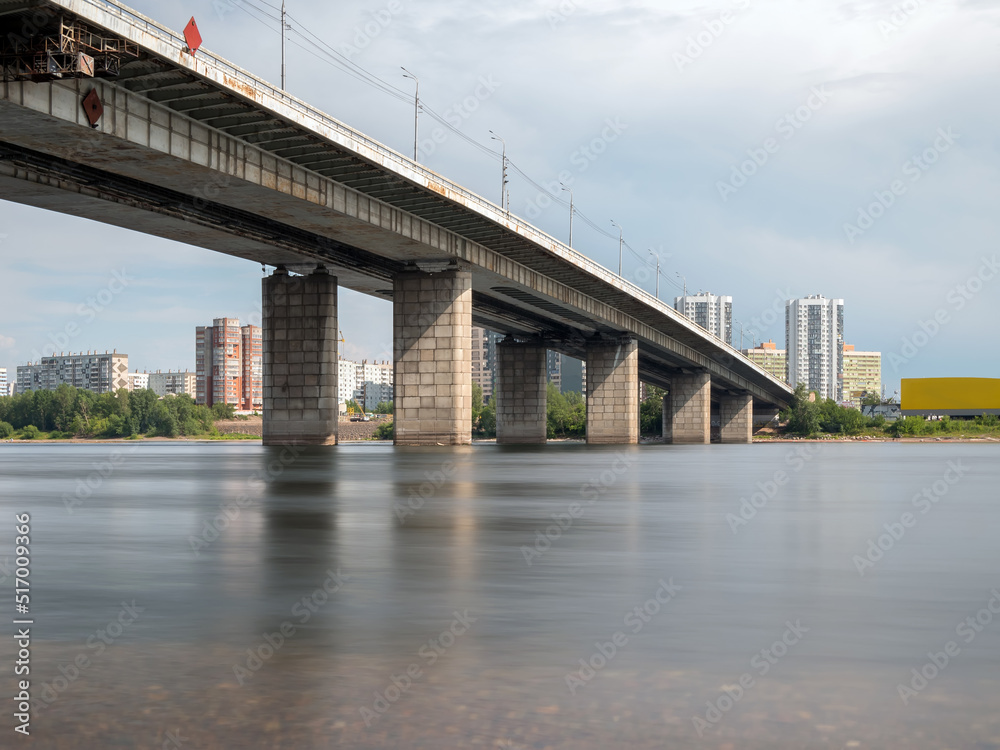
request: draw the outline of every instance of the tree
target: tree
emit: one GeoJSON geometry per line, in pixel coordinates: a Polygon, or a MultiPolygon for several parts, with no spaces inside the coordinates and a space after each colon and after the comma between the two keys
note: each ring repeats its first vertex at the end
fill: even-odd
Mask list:
{"type": "Polygon", "coordinates": [[[0,421],[0,439],[8,439],[14,434],[14,430],[13,426],[9,423],[4,421],[0,421]]]}
{"type": "Polygon", "coordinates": [[[472,431],[479,431],[481,414],[483,409],[483,389],[478,383],[472,382],[472,404],[471,408],[472,414],[472,431]]]}
{"type": "Polygon", "coordinates": [[[383,401],[376,404],[375,412],[379,414],[393,414],[394,410],[394,402],[390,401],[383,401]]]}
{"type": "Polygon", "coordinates": [[[648,386],[648,397],[640,403],[639,413],[640,435],[661,435],[663,423],[662,412],[662,405],[665,391],[654,386],[648,386]]]}
{"type": "Polygon", "coordinates": [[[390,440],[394,438],[394,422],[384,422],[378,426],[373,435],[373,439],[380,440],[390,440]]]}
{"type": "Polygon", "coordinates": [[[792,405],[780,415],[788,424],[788,430],[797,435],[808,436],[816,433],[820,430],[819,417],[819,407],[816,403],[809,400],[809,394],[805,385],[800,383],[796,386],[793,396],[792,405]]]}

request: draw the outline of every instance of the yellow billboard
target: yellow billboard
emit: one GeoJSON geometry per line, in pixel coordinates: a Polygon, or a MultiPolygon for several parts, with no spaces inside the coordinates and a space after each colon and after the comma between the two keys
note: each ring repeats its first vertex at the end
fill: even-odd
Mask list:
{"type": "Polygon", "coordinates": [[[919,379],[901,379],[901,409],[903,413],[921,412],[933,414],[942,414],[957,413],[971,415],[976,415],[1000,410],[1000,379],[984,378],[919,378],[919,379]]]}

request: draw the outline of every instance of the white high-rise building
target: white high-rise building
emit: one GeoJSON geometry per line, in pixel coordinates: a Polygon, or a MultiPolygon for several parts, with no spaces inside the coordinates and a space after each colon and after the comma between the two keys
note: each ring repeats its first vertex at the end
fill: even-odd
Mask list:
{"type": "Polygon", "coordinates": [[[7,376],[7,372],[6,368],[0,368],[0,396],[8,396],[9,392],[7,376]]]}
{"type": "Polygon", "coordinates": [[[842,299],[827,299],[818,294],[807,297],[786,301],[786,340],[788,383],[794,387],[802,382],[810,391],[817,391],[820,397],[841,401],[843,373],[843,345],[844,303],[842,299]]]}
{"type": "Polygon", "coordinates": [[[675,310],[680,312],[700,326],[728,344],[732,341],[732,296],[720,296],[705,292],[700,292],[695,295],[680,296],[675,298],[675,310]]]}

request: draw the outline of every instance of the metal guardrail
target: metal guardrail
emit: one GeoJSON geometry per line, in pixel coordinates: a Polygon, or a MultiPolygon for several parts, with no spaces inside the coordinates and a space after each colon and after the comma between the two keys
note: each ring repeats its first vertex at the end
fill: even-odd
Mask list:
{"type": "MultiPolygon", "coordinates": [[[[210,60],[212,64],[250,87],[264,91],[270,96],[324,127],[338,132],[346,138],[359,143],[392,162],[402,170],[418,174],[426,180],[444,187],[480,210],[483,215],[534,242],[553,251],[595,276],[603,277],[622,291],[632,295],[651,307],[694,327],[714,340],[717,345],[729,350],[766,376],[772,378],[769,374],[742,354],[738,349],[695,323],[638,286],[521,219],[516,219],[514,229],[508,226],[511,221],[509,214],[499,206],[430,170],[409,158],[343,123],[201,47],[196,54],[197,58],[210,60]]],[[[143,27],[146,32],[181,52],[187,49],[186,41],[180,34],[147,18],[115,0],[77,0],[83,3],[118,16],[129,23],[143,27]]],[[[74,0],[51,0],[56,4],[68,7],[74,0]]]]}

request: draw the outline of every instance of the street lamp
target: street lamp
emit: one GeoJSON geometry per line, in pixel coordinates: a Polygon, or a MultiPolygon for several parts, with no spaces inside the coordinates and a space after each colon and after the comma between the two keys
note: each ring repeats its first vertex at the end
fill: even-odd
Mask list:
{"type": "Polygon", "coordinates": [[[659,254],[655,253],[652,249],[648,249],[650,254],[655,257],[656,261],[656,275],[655,296],[659,301],[658,285],[660,273],[660,259],[659,254]]]}
{"type": "Polygon", "coordinates": [[[687,296],[686,285],[686,278],[682,276],[679,272],[676,272],[677,277],[681,279],[683,282],[683,293],[685,297],[687,296]]]}
{"type": "Polygon", "coordinates": [[[619,229],[620,236],[619,255],[619,261],[618,274],[620,278],[622,275],[622,262],[623,234],[623,230],[614,220],[610,220],[612,225],[619,229]]]}
{"type": "Polygon", "coordinates": [[[507,190],[508,181],[507,174],[508,163],[507,161],[505,140],[490,129],[491,139],[500,141],[502,145],[502,178],[501,207],[509,214],[509,196],[507,190]]]}
{"type": "Polygon", "coordinates": [[[406,68],[401,66],[401,68],[404,72],[404,77],[414,80],[416,85],[415,94],[414,119],[414,162],[417,162],[418,156],[418,124],[419,102],[419,79],[413,74],[409,72],[406,68]]]}
{"type": "Polygon", "coordinates": [[[573,190],[562,183],[560,183],[562,190],[570,193],[570,213],[569,236],[569,247],[572,248],[573,242],[573,228],[574,206],[574,201],[573,190]]]}
{"type": "Polygon", "coordinates": [[[740,327],[740,350],[742,353],[743,347],[743,326],[741,322],[734,319],[733,322],[740,327]]]}

